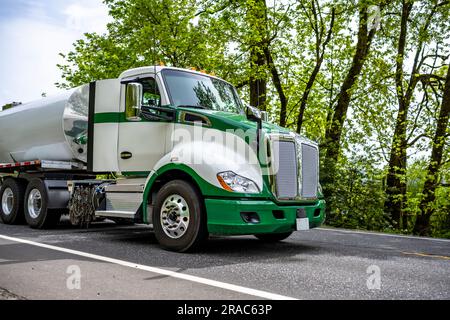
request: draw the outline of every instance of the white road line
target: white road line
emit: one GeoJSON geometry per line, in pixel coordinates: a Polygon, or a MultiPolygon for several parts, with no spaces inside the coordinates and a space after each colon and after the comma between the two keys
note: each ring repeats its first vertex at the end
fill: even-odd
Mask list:
{"type": "Polygon", "coordinates": [[[316,228],[316,230],[326,231],[330,231],[344,233],[350,233],[361,234],[379,236],[393,237],[398,238],[402,238],[418,240],[424,240],[442,242],[450,242],[450,239],[433,238],[423,237],[414,236],[400,235],[394,234],[380,233],[367,231],[351,230],[346,230],[330,228],[326,228],[318,227],[320,228],[316,228]]]}
{"type": "Polygon", "coordinates": [[[55,246],[18,238],[0,235],[1,239],[17,242],[53,250],[93,259],[136,269],[164,275],[175,278],[181,279],[206,285],[241,293],[271,300],[298,300],[295,298],[276,294],[268,292],[222,282],[209,279],[181,273],[155,267],[148,266],[117,259],[107,257],[75,250],[55,246]]]}

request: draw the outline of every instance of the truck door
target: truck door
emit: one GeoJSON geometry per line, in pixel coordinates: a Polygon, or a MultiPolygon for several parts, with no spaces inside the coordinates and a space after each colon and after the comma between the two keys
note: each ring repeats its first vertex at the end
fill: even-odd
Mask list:
{"type": "MultiPolygon", "coordinates": [[[[156,118],[151,120],[142,118],[126,117],[130,110],[125,110],[125,96],[126,84],[122,85],[122,99],[124,114],[119,124],[118,158],[119,166],[121,173],[125,175],[145,175],[152,170],[154,166],[169,150],[170,139],[174,126],[173,122],[156,118]]],[[[158,78],[153,76],[138,79],[143,87],[142,106],[154,106],[159,107],[166,103],[164,96],[161,96],[161,85],[158,78]]]]}

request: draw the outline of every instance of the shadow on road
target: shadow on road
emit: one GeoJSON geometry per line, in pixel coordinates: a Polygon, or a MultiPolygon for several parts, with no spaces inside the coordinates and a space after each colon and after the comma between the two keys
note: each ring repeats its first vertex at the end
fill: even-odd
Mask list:
{"type": "MultiPolygon", "coordinates": [[[[300,256],[305,253],[312,254],[318,253],[322,250],[314,246],[291,241],[280,242],[271,244],[265,243],[251,236],[231,236],[227,237],[211,236],[209,240],[204,246],[194,253],[178,253],[166,251],[160,247],[150,227],[143,225],[119,226],[112,222],[107,220],[103,222],[93,223],[88,229],[71,226],[69,220],[62,220],[55,229],[47,230],[34,230],[25,225],[17,226],[6,226],[8,230],[7,235],[30,239],[34,241],[47,243],[58,246],[125,260],[152,266],[166,268],[192,269],[259,261],[270,263],[272,259],[290,262],[294,261],[299,262],[306,260],[300,256]]],[[[40,255],[37,251],[33,256],[38,262],[43,259],[52,260],[61,257],[61,253],[40,255]]],[[[19,246],[27,246],[17,244],[17,250],[25,250],[19,246]]],[[[5,244],[0,247],[0,252],[6,249],[5,244]]]]}
{"type": "MultiPolygon", "coordinates": [[[[313,231],[295,233],[285,241],[276,243],[265,243],[251,236],[211,236],[208,242],[199,250],[194,253],[187,253],[183,254],[166,251],[160,247],[150,227],[143,225],[119,226],[108,220],[92,224],[88,229],[71,226],[69,221],[63,219],[55,229],[49,230],[33,230],[25,226],[4,226],[7,235],[30,239],[63,247],[156,267],[176,269],[180,270],[189,269],[199,269],[217,266],[222,266],[251,263],[257,262],[261,264],[281,263],[302,265],[316,261],[316,257],[321,256],[357,257],[369,259],[385,260],[395,258],[403,255],[402,251],[412,244],[405,240],[404,244],[400,239],[375,237],[355,234],[337,234],[333,232],[313,231]]],[[[37,254],[35,259],[45,259],[52,260],[56,256],[42,256],[37,254]]]]}

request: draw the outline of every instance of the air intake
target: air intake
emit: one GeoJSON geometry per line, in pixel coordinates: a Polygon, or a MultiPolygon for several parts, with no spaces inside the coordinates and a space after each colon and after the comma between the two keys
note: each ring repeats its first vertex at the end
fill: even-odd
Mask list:
{"type": "Polygon", "coordinates": [[[301,158],[302,160],[302,184],[301,197],[306,198],[317,198],[318,180],[318,166],[319,160],[318,149],[312,146],[306,144],[302,144],[301,150],[302,154],[301,158]]]}
{"type": "Polygon", "coordinates": [[[278,163],[276,177],[276,188],[277,198],[282,199],[291,199],[296,197],[298,193],[298,168],[297,170],[298,164],[295,145],[294,141],[278,141],[278,143],[275,143],[275,152],[278,156],[278,163]]]}

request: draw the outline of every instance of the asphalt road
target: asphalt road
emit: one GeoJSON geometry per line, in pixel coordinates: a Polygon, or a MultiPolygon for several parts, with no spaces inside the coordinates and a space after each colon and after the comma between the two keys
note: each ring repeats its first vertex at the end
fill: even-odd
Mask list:
{"type": "Polygon", "coordinates": [[[316,229],[304,232],[297,232],[285,241],[275,244],[265,244],[251,236],[229,237],[212,237],[203,250],[193,254],[182,254],[165,251],[159,247],[149,227],[142,225],[121,227],[107,221],[93,225],[88,229],[77,229],[64,222],[55,230],[33,230],[26,226],[11,226],[0,224],[0,299],[241,299],[276,299],[280,298],[315,299],[450,299],[450,240],[408,237],[334,229],[316,229]],[[78,283],[76,275],[82,276],[78,283]]]}

